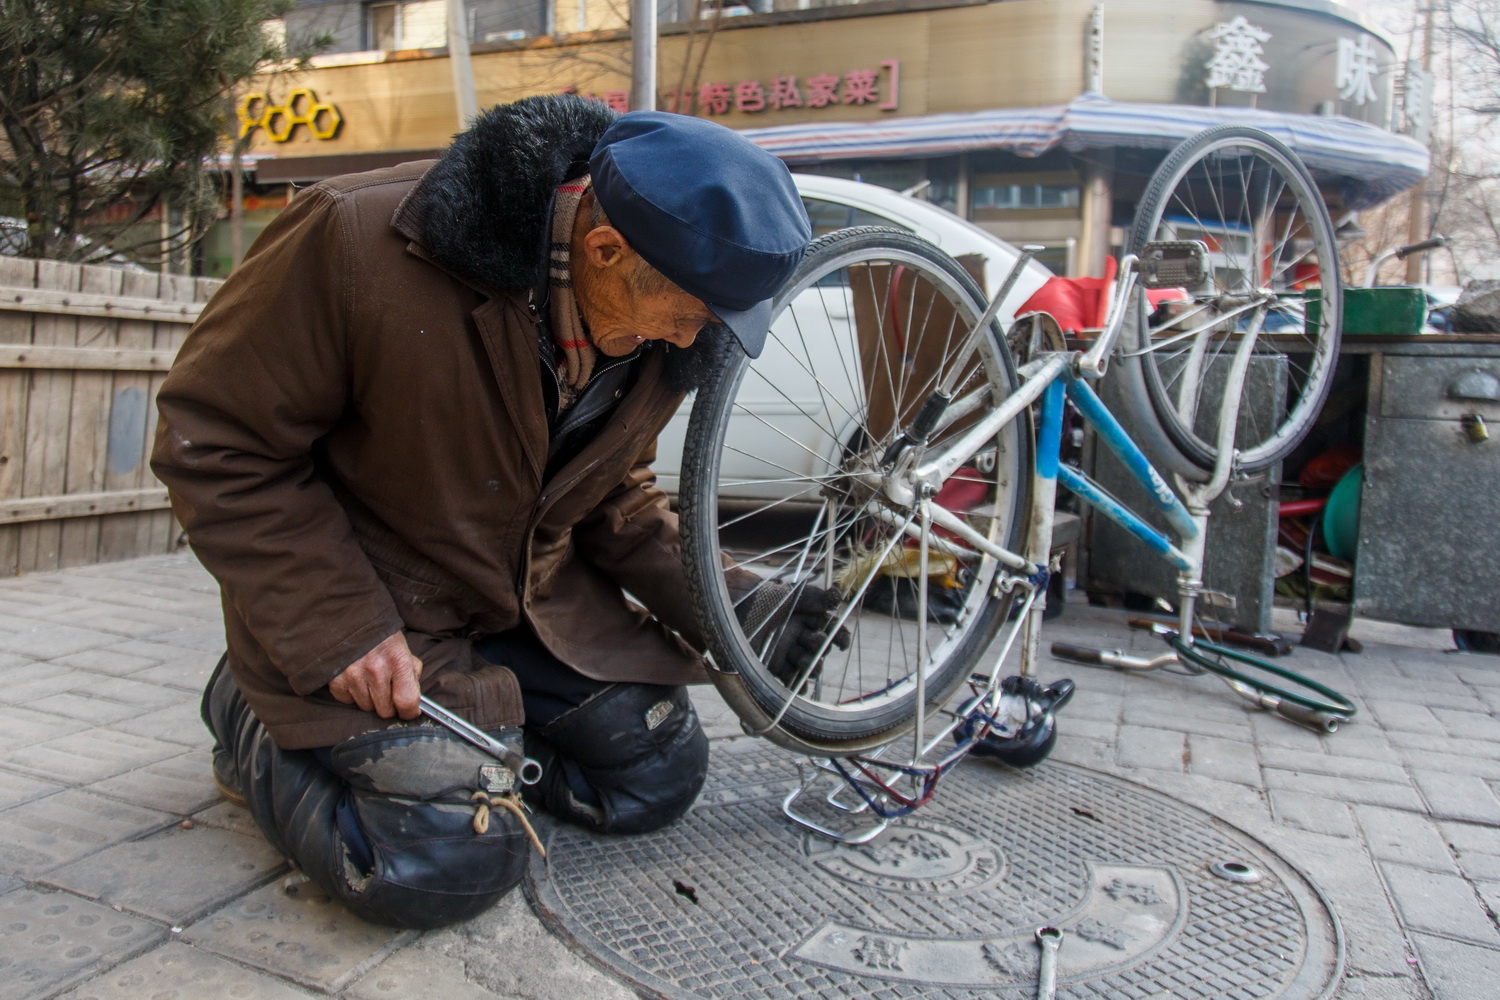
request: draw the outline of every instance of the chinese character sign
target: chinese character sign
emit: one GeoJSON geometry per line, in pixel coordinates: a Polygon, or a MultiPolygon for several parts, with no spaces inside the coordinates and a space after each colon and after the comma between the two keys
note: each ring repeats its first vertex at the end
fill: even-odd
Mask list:
{"type": "Polygon", "coordinates": [[[1219,24],[1208,36],[1215,44],[1214,56],[1205,64],[1208,71],[1207,86],[1211,89],[1221,88],[1248,93],[1265,93],[1264,73],[1270,67],[1261,57],[1264,53],[1263,44],[1271,38],[1270,33],[1249,23],[1243,15],[1234,17],[1230,22],[1219,24]]]}
{"type": "Polygon", "coordinates": [[[1336,84],[1341,99],[1362,106],[1377,99],[1373,81],[1378,69],[1375,52],[1369,36],[1363,36],[1358,42],[1345,38],[1337,39],[1336,84]]]}
{"type": "MultiPolygon", "coordinates": [[[[798,75],[777,76],[764,83],[757,78],[733,82],[721,80],[709,81],[679,94],[675,88],[663,91],[664,110],[680,113],[721,116],[737,112],[752,114],[794,108],[835,109],[843,107],[873,105],[880,111],[895,111],[899,105],[899,60],[881,60],[878,69],[861,68],[842,73],[820,72],[799,79],[798,75]]],[[[585,98],[604,101],[614,107],[618,101],[628,105],[628,91],[610,91],[602,97],[584,93],[585,98]]],[[[577,92],[571,87],[563,92],[577,92]]]]}

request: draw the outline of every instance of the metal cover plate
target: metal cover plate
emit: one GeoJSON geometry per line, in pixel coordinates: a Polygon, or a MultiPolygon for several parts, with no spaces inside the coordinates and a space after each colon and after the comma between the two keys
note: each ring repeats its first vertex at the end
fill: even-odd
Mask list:
{"type": "Polygon", "coordinates": [[[549,836],[547,863],[534,862],[526,887],[533,903],[549,926],[646,995],[684,1000],[700,998],[1029,998],[1035,995],[1039,955],[1033,929],[1051,923],[1066,932],[1057,960],[1059,993],[1068,997],[1317,998],[1329,996],[1341,973],[1343,946],[1336,919],[1317,887],[1263,844],[1202,811],[1131,783],[1058,762],[1024,773],[970,760],[946,777],[934,802],[861,847],[837,846],[792,824],[780,811],[780,797],[794,787],[799,758],[759,740],[715,741],[709,781],[694,811],[667,830],[635,837],[605,837],[558,825],[549,836]],[[1253,885],[1216,878],[1210,867],[1226,860],[1245,862],[1265,875],[1253,885]]]}

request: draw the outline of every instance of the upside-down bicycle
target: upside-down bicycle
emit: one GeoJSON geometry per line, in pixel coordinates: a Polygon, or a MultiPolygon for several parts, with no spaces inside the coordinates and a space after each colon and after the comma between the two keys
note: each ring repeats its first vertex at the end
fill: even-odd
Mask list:
{"type": "Polygon", "coordinates": [[[929,800],[941,775],[978,747],[1019,766],[1040,761],[1056,738],[1055,714],[1072,692],[1068,681],[1044,687],[1036,678],[1058,483],[1153,547],[1178,570],[1178,627],[1162,630],[1171,650],[1153,661],[1072,650],[1077,656],[1122,668],[1146,669],[1171,660],[1194,672],[1213,671],[1248,699],[1303,724],[1331,731],[1355,709],[1338,693],[1247,655],[1195,638],[1209,503],[1234,477],[1265,469],[1287,455],[1311,425],[1327,393],[1340,338],[1341,290],[1333,228],[1310,173],[1282,143],[1256,130],[1223,126],[1201,133],[1173,151],[1150,179],[1109,296],[1106,325],[1085,349],[1066,350],[1041,314],[1017,321],[1009,341],[997,318],[1005,289],[988,306],[972,277],[950,257],[913,235],[884,229],[846,229],[818,240],[781,294],[766,351],[756,364],[741,356],[696,396],[680,495],[686,567],[711,653],[713,681],[750,732],[818,760],[783,806],[791,818],[832,838],[861,843],[929,800]],[[1058,458],[1067,399],[1153,497],[1150,514],[1130,510],[1058,458]],[[806,669],[771,671],[777,617],[808,587],[836,589],[842,601],[826,622],[829,639],[806,669]],[[725,574],[752,571],[777,605],[749,622],[725,574]],[[1107,374],[1124,380],[1134,434],[1127,433],[1089,384],[1107,374]],[[834,829],[803,811],[800,799],[830,781],[829,804],[860,821],[834,829]],[[1251,364],[1271,372],[1274,420],[1244,398],[1251,364]],[[1178,288],[1176,301],[1152,311],[1146,288],[1178,288]],[[795,461],[754,443],[766,434],[794,446],[795,461]],[[1266,681],[1267,673],[1291,682],[1294,690],[1266,681]]]}

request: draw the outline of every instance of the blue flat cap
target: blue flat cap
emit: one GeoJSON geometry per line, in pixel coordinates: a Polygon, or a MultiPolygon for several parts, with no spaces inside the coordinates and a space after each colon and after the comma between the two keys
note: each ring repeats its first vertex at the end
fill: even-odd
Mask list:
{"type": "Polygon", "coordinates": [[[648,264],[705,304],[728,326],[748,355],[756,358],[762,349],[770,322],[771,300],[795,270],[811,238],[811,225],[789,172],[781,161],[729,128],[701,119],[672,113],[643,111],[622,115],[604,134],[592,152],[590,167],[594,193],[607,216],[648,264]]]}

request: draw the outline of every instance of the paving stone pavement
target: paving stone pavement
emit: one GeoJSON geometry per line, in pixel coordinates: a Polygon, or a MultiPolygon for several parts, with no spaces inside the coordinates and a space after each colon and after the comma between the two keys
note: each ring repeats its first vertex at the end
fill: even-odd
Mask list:
{"type": "MultiPolygon", "coordinates": [[[[197,696],[222,646],[216,586],[190,556],[183,554],[0,580],[0,1000],[67,998],[222,997],[263,1000],[316,996],[627,1000],[635,994],[550,934],[518,892],[468,924],[423,934],[364,925],[292,875],[241,810],[218,799],[211,783],[208,736],[196,719],[197,696]]],[[[1190,802],[1259,838],[1321,885],[1338,915],[1347,941],[1346,972],[1337,996],[1385,1000],[1475,1000],[1500,992],[1500,657],[1453,653],[1448,633],[1358,621],[1364,653],[1335,656],[1300,650],[1286,664],[1356,700],[1359,717],[1332,736],[1321,736],[1244,706],[1216,679],[1165,674],[1129,675],[1054,662],[1043,677],[1074,676],[1079,692],[1062,717],[1055,758],[1130,780],[1190,802]]],[[[1074,603],[1047,629],[1048,638],[1146,653],[1158,640],[1125,627],[1123,614],[1074,603]]],[[[736,718],[710,689],[694,694],[711,737],[739,736],[736,718]]],[[[1277,624],[1294,636],[1299,629],[1289,616],[1277,624]]]]}

